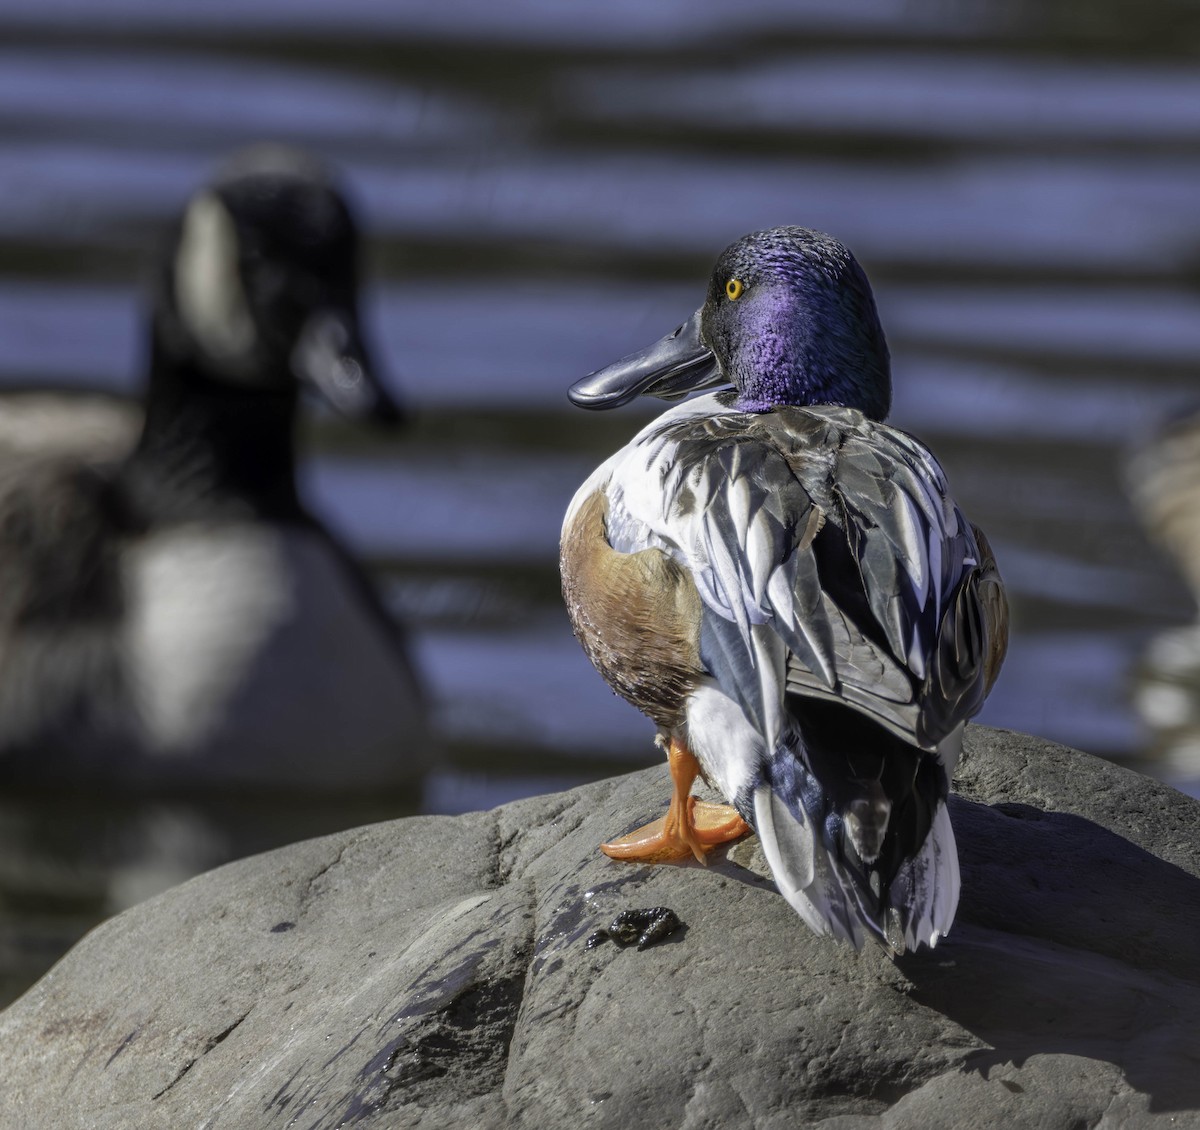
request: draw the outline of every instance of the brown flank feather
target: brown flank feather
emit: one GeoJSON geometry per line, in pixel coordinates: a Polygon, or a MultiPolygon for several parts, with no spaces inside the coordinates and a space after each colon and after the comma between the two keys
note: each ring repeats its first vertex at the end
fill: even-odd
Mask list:
{"type": "Polygon", "coordinates": [[[652,548],[628,555],[611,549],[606,536],[606,499],[599,490],[583,503],[563,534],[560,553],[563,594],[574,632],[588,657],[615,691],[651,718],[665,734],[683,730],[686,698],[703,672],[698,651],[701,604],[694,582],[684,569],[662,551],[652,548]]]}

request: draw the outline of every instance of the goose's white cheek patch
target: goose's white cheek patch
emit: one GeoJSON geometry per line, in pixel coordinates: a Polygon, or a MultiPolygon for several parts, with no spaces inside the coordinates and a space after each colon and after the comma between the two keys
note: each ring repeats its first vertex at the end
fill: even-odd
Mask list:
{"type": "Polygon", "coordinates": [[[184,324],[195,340],[233,378],[253,375],[253,366],[238,364],[247,361],[256,341],[256,331],[238,271],[238,239],[235,225],[221,201],[211,193],[203,193],[194,200],[185,214],[180,240],[174,263],[174,288],[177,309],[184,324]]]}

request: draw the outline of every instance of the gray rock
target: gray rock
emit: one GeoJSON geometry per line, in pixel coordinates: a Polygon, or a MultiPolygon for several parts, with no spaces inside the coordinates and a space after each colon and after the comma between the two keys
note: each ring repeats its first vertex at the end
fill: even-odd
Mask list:
{"type": "Polygon", "coordinates": [[[97,928],[0,1020],[0,1127],[578,1127],[964,1127],[1200,1126],[1200,805],[1168,788],[1099,760],[1022,735],[973,728],[952,809],[962,860],[964,896],[955,930],[937,949],[894,959],[876,947],[862,953],[813,937],[754,867],[753,840],[710,867],[641,867],[604,860],[595,844],[661,813],[668,795],[665,766],[460,818],[422,817],[357,829],[242,861],[187,883],[97,928]],[[647,951],[585,945],[586,936],[622,908],[670,905],[688,927],[647,951]]]}

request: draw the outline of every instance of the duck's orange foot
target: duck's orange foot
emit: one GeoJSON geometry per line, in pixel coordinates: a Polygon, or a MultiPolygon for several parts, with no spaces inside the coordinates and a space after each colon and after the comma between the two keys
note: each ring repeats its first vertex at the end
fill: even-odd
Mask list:
{"type": "Polygon", "coordinates": [[[610,858],[649,863],[677,862],[692,856],[702,863],[706,861],[706,854],[722,844],[741,838],[750,832],[751,828],[731,806],[708,803],[688,795],[678,819],[674,801],[666,816],[601,846],[601,851],[610,858]]]}

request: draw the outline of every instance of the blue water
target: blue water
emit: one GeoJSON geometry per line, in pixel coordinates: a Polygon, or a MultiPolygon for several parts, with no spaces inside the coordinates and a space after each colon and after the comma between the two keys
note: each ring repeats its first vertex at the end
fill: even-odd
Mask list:
{"type": "MultiPolygon", "coordinates": [[[[1153,633],[1194,617],[1189,593],[1143,537],[1120,484],[1123,455],[1162,419],[1196,401],[1200,349],[1200,77],[1169,0],[1151,0],[1132,13],[1098,2],[1084,25],[1032,4],[890,0],[617,1],[594,7],[539,2],[232,0],[181,6],[141,0],[42,0],[37,5],[0,3],[0,388],[136,392],[144,267],[183,200],[231,147],[269,137],[305,145],[337,162],[359,207],[370,239],[368,322],[390,380],[421,417],[403,445],[357,434],[315,411],[307,431],[303,492],[376,569],[389,604],[410,623],[447,758],[408,808],[458,812],[654,761],[649,723],[610,694],[575,646],[557,596],[556,539],[563,508],[585,473],[643,422],[650,405],[597,419],[569,409],[564,389],[583,373],[659,336],[696,308],[714,253],[749,228],[790,221],[832,231],[855,249],[875,283],[895,362],[895,421],[924,437],[944,461],[958,499],[991,536],[1015,607],[1013,650],[982,720],[1042,734],[1188,782],[1195,779],[1151,758],[1155,737],[1131,706],[1130,676],[1153,633]]],[[[50,801],[0,806],[0,983],[23,984],[96,918],[231,855],[404,809],[401,803],[283,813],[268,803],[203,812],[177,806],[85,814],[50,801]]]]}

